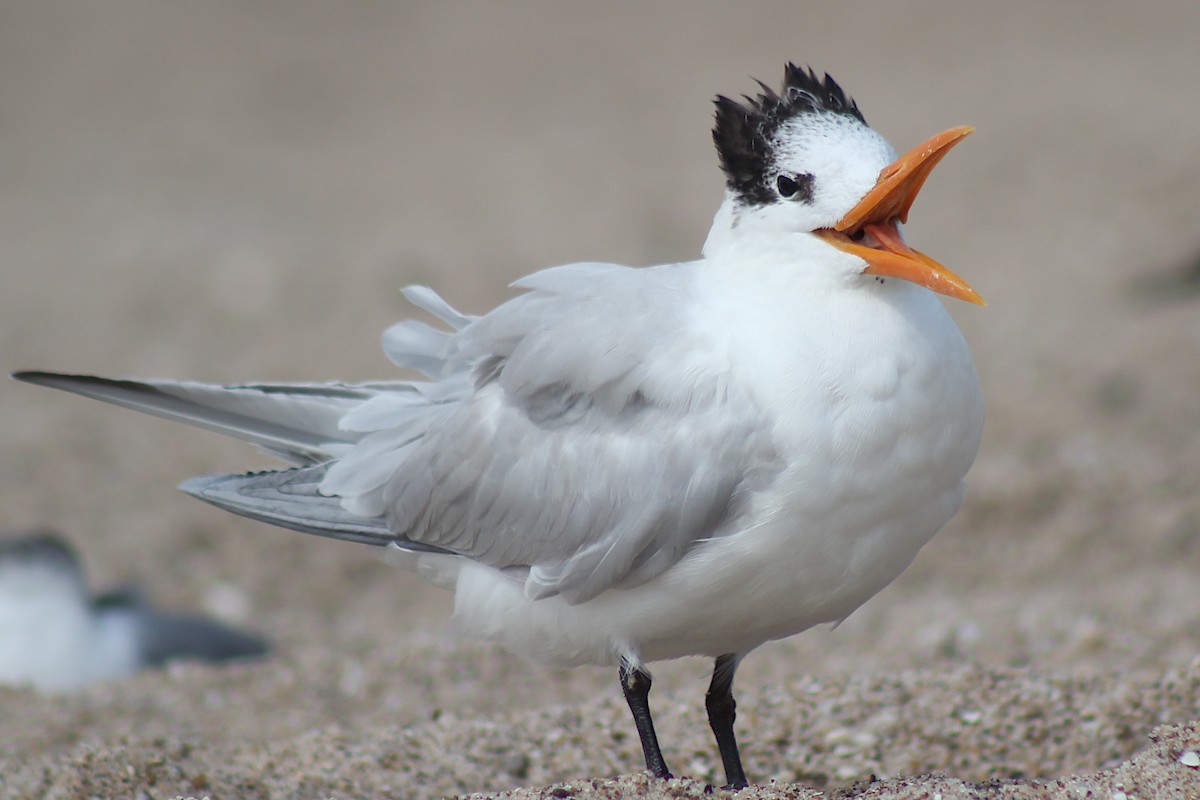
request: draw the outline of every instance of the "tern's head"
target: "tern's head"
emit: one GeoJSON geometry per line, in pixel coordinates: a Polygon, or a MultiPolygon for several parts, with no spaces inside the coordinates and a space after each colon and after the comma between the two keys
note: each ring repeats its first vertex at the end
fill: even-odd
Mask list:
{"type": "Polygon", "coordinates": [[[764,92],[741,103],[720,95],[717,99],[713,136],[727,183],[729,226],[744,228],[744,232],[815,234],[832,247],[855,256],[862,264],[860,272],[906,279],[951,296],[982,304],[982,300],[967,284],[944,267],[905,245],[899,230],[924,180],[943,154],[973,130],[969,127],[954,128],[929,139],[900,158],[888,142],[867,124],[857,106],[827,74],[822,80],[812,71],[788,63],[779,93],[759,82],[764,92]]]}
{"type": "Polygon", "coordinates": [[[0,609],[8,609],[10,604],[46,593],[60,593],[82,605],[86,590],[78,556],[71,546],[54,534],[39,531],[29,536],[0,540],[0,609]]]}

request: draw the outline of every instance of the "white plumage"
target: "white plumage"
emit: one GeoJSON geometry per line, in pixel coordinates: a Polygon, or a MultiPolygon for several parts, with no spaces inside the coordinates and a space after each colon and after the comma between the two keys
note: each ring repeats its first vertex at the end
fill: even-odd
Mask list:
{"type": "Polygon", "coordinates": [[[454,593],[460,627],[531,658],[558,665],[619,664],[651,770],[666,775],[645,707],[646,661],[698,654],[720,658],[710,693],[710,713],[731,784],[745,783],[732,735],[732,671],[759,644],[844,618],[898,575],[959,507],[983,423],[981,394],[968,348],[933,290],[970,300],[979,299],[954,273],[904,245],[898,228],[930,168],[968,129],[948,131],[900,159],[833,82],[789,65],[782,96],[770,90],[743,106],[720,97],[715,138],[730,185],[699,261],[642,269],[590,262],[545,270],[515,283],[523,293],[478,319],[459,314],[428,288],[407,289],[408,299],[444,321],[446,329],[404,321],[383,334],[384,350],[398,366],[418,370],[426,379],[366,385],[213,387],[187,383],[131,382],[27,372],[22,377],[231,433],[296,463],[295,471],[195,479],[184,489],[230,510],[308,532],[391,546],[401,562],[454,593]]]}

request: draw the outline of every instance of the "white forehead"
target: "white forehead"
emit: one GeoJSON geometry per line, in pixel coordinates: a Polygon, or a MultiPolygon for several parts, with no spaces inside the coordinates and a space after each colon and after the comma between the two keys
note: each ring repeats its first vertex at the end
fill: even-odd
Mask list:
{"type": "Polygon", "coordinates": [[[854,117],[838,113],[800,115],[782,123],[775,133],[773,144],[774,167],[782,173],[811,173],[814,177],[814,210],[824,211],[836,219],[855,205],[875,184],[881,170],[895,160],[897,154],[884,137],[854,117]]]}

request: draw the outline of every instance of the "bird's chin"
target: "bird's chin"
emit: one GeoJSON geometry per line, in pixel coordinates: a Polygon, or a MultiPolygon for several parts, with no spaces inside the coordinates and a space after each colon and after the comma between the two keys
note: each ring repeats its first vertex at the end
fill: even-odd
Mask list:
{"type": "Polygon", "coordinates": [[[863,274],[902,279],[927,288],[935,292],[979,305],[986,305],[981,296],[963,279],[937,261],[910,247],[903,241],[895,220],[884,223],[868,223],[860,229],[844,232],[832,229],[819,229],[813,233],[836,249],[855,256],[866,263],[863,274]]]}

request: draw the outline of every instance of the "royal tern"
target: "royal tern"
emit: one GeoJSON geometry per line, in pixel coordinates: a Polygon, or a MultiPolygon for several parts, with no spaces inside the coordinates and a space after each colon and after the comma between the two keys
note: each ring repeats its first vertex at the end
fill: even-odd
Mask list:
{"type": "Polygon", "coordinates": [[[191,479],[181,489],[227,510],[294,530],[390,547],[400,562],[455,594],[455,615],[463,630],[550,665],[617,665],[649,770],[668,777],[648,706],[649,662],[697,654],[716,658],[706,708],[730,786],[747,784],[734,735],[733,674],[752,649],[823,623],[837,623],[896,578],[959,507],[984,424],[981,392],[968,346],[935,293],[983,304],[966,281],[905,243],[900,227],[931,168],[972,128],[950,128],[900,157],[833,80],[789,63],[781,88],[736,101],[718,96],[713,134],[727,188],[699,261],[646,268],[584,262],[542,271],[514,283],[523,293],[481,317],[462,315],[426,287],[405,289],[407,300],[443,321],[445,329],[405,320],[384,332],[383,349],[397,366],[423,372],[425,379],[355,385],[331,384],[214,386],[188,382],[116,380],[33,372],[15,376],[243,438],[294,465],[289,470],[191,479]]]}
{"type": "Polygon", "coordinates": [[[88,593],[82,566],[73,548],[57,535],[42,532],[0,541],[0,685],[30,685],[45,692],[78,689],[92,682],[127,676],[143,668],[160,666],[172,660],[189,659],[212,662],[261,656],[269,649],[263,640],[202,616],[154,610],[139,591],[123,590],[93,597],[88,593]]]}

